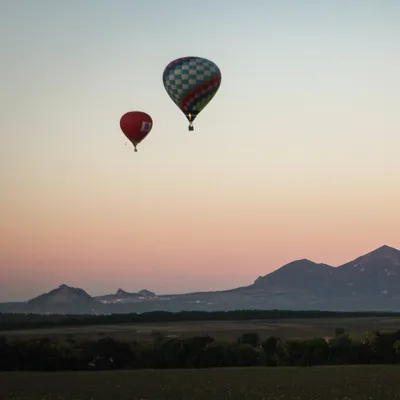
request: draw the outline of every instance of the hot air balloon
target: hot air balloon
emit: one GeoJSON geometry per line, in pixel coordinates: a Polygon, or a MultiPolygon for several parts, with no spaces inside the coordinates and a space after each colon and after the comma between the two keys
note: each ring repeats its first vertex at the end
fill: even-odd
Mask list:
{"type": "Polygon", "coordinates": [[[193,122],[195,119],[217,93],[221,83],[221,73],[217,65],[208,59],[190,56],[177,59],[168,64],[163,73],[163,80],[164,86],[169,96],[185,115],[189,122],[189,131],[194,131],[193,122]]]}
{"type": "Polygon", "coordinates": [[[152,128],[153,124],[152,118],[145,112],[137,111],[126,112],[121,118],[120,121],[120,126],[122,131],[125,135],[132,143],[136,153],[137,151],[137,145],[148,135],[152,128]]]}

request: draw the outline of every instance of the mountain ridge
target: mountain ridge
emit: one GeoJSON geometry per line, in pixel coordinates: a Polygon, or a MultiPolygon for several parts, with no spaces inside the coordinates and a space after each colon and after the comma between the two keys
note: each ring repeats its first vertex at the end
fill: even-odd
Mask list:
{"type": "MultiPolygon", "coordinates": [[[[159,295],[146,289],[135,292],[129,292],[119,288],[115,293],[92,297],[82,289],[62,284],[57,288],[24,302],[6,307],[16,312],[53,313],[122,313],[127,312],[200,310],[209,311],[251,308],[256,309],[314,309],[339,311],[364,309],[369,310],[395,311],[400,309],[400,250],[384,245],[337,267],[322,263],[318,263],[306,258],[292,261],[263,276],[259,276],[254,282],[248,285],[226,290],[197,292],[179,294],[159,295]]],[[[0,312],[5,309],[4,304],[0,308],[0,312]]]]}

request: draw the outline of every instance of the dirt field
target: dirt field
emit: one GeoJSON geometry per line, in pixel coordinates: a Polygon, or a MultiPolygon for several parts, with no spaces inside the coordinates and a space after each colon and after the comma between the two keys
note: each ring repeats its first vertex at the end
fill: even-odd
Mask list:
{"type": "Polygon", "coordinates": [[[359,318],[347,319],[343,318],[317,319],[261,320],[254,321],[224,322],[186,322],[147,324],[113,325],[78,327],[68,327],[18,331],[0,332],[0,336],[13,337],[54,336],[65,337],[72,334],[75,339],[96,338],[103,336],[110,336],[117,339],[130,341],[136,339],[141,340],[150,338],[152,332],[161,332],[168,335],[179,336],[209,335],[221,340],[233,341],[243,332],[256,331],[263,337],[274,335],[282,337],[296,337],[329,336],[333,334],[336,327],[342,327],[356,337],[367,331],[377,330],[384,331],[395,331],[400,329],[400,318],[374,318],[359,318]]]}
{"type": "Polygon", "coordinates": [[[22,372],[0,373],[0,399],[5,400],[111,400],[201,400],[259,399],[270,400],[274,399],[297,400],[378,400],[400,399],[400,366],[341,366],[337,367],[267,368],[218,369],[212,370],[166,370],[60,373],[28,373],[22,372]]]}

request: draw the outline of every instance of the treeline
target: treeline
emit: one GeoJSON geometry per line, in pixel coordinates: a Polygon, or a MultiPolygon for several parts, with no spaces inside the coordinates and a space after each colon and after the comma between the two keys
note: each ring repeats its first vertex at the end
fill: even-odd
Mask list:
{"type": "Polygon", "coordinates": [[[122,342],[106,337],[96,341],[77,342],[71,334],[64,340],[46,338],[9,341],[5,338],[0,338],[0,370],[26,370],[37,371],[133,369],[240,367],[249,366],[301,366],[359,364],[391,364],[400,363],[400,331],[389,334],[382,334],[378,332],[368,332],[362,339],[354,340],[343,329],[337,329],[334,336],[329,340],[318,338],[304,340],[294,339],[284,340],[274,336],[261,340],[257,333],[250,332],[242,335],[233,343],[218,342],[209,336],[186,338],[170,338],[154,332],[152,340],[145,342],[122,342]]]}
{"type": "Polygon", "coordinates": [[[204,321],[243,321],[247,320],[284,319],[327,318],[349,318],[372,317],[391,317],[400,316],[400,313],[388,312],[347,312],[313,311],[268,310],[238,310],[236,311],[217,311],[213,312],[199,311],[189,311],[175,312],[158,311],[141,313],[98,315],[61,315],[53,314],[49,315],[29,314],[0,314],[0,330],[30,329],[54,327],[75,326],[106,325],[141,323],[185,322],[204,321]]]}

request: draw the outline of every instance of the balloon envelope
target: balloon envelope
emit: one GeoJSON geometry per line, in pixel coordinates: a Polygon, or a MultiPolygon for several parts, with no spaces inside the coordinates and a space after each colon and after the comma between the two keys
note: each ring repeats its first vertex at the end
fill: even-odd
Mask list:
{"type": "Polygon", "coordinates": [[[134,146],[136,152],[136,145],[140,143],[150,132],[152,128],[153,124],[153,120],[147,113],[139,111],[132,111],[126,113],[121,117],[120,122],[120,126],[122,131],[129,140],[131,141],[134,146]]]}
{"type": "Polygon", "coordinates": [[[191,126],[193,121],[212,99],[217,92],[220,86],[222,77],[221,72],[216,64],[207,59],[199,57],[184,57],[175,60],[168,64],[163,73],[163,81],[165,89],[172,100],[181,110],[189,121],[191,126]]]}

